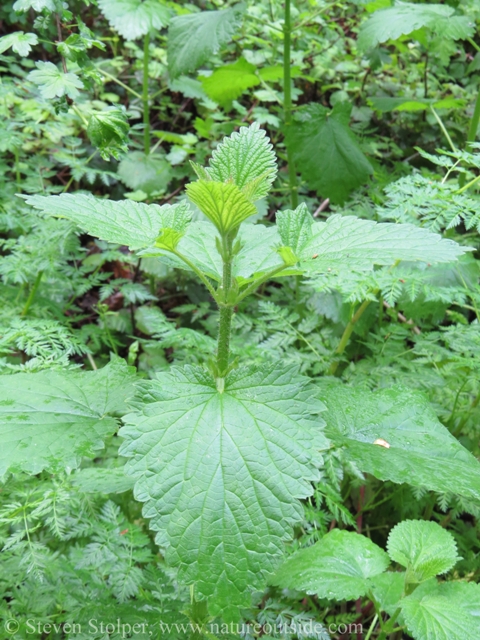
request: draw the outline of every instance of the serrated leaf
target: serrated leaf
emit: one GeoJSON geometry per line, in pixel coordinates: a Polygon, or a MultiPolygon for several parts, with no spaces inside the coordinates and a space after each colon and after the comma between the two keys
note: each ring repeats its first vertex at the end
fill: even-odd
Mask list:
{"type": "Polygon", "coordinates": [[[225,109],[230,109],[232,105],[232,101],[237,99],[248,89],[261,83],[255,72],[256,66],[248,62],[242,57],[235,62],[216,69],[210,76],[200,78],[203,88],[208,97],[209,97],[225,109]]]}
{"type": "Polygon", "coordinates": [[[366,182],[373,169],[362,151],[349,127],[351,105],[337,102],[332,111],[318,104],[310,104],[296,112],[292,123],[289,127],[286,136],[287,145],[291,150],[298,170],[311,189],[315,189],[322,197],[328,197],[332,202],[343,203],[351,191],[366,182]]]}
{"type": "Polygon", "coordinates": [[[204,11],[188,15],[179,16],[172,19],[168,32],[167,53],[169,74],[172,79],[195,70],[220,50],[221,46],[229,42],[238,28],[241,21],[244,6],[240,4],[234,7],[218,11],[204,11]]]}
{"type": "Polygon", "coordinates": [[[285,588],[294,589],[316,594],[321,598],[341,600],[353,600],[365,595],[369,589],[368,579],[384,572],[388,567],[390,562],[387,554],[369,539],[356,533],[334,529],[315,544],[290,556],[276,573],[271,583],[285,588]]]}
{"type": "Polygon", "coordinates": [[[119,153],[128,151],[127,143],[128,139],[129,126],[125,112],[117,107],[100,112],[95,112],[91,114],[88,124],[87,131],[90,140],[99,150],[103,158],[108,160],[110,155],[117,159],[119,158],[119,153]]]}
{"type": "Polygon", "coordinates": [[[461,39],[473,36],[475,31],[473,21],[469,21],[466,16],[453,16],[455,10],[451,6],[438,4],[415,4],[403,2],[396,2],[394,6],[377,11],[362,25],[358,40],[358,45],[361,50],[365,51],[389,40],[395,40],[403,35],[407,35],[422,28],[427,28],[437,35],[448,38],[461,39]]]}
{"type": "Polygon", "coordinates": [[[407,569],[407,577],[410,582],[423,582],[434,576],[447,572],[455,565],[458,560],[456,543],[452,535],[435,522],[415,520],[405,520],[394,527],[389,534],[387,545],[388,553],[392,559],[407,569]]]}
{"type": "Polygon", "coordinates": [[[44,99],[51,99],[66,95],[73,100],[78,97],[79,93],[78,89],[84,88],[83,83],[77,75],[71,72],[65,73],[59,69],[54,63],[38,61],[36,64],[37,69],[32,71],[28,74],[27,79],[39,86],[40,93],[44,99]]]}
{"type": "Polygon", "coordinates": [[[266,196],[277,173],[276,157],[265,131],[259,128],[258,124],[254,123],[248,127],[241,127],[239,131],[224,139],[213,152],[208,169],[204,170],[213,181],[225,182],[233,180],[238,187],[243,190],[252,202],[266,196]]]}
{"type": "Polygon", "coordinates": [[[468,250],[454,242],[430,231],[411,224],[378,223],[350,216],[341,216],[336,214],[329,217],[326,222],[315,222],[312,228],[312,237],[303,247],[299,255],[303,261],[301,265],[309,276],[332,269],[368,269],[375,265],[393,265],[397,260],[412,261],[437,262],[441,263],[454,261],[468,250]],[[317,258],[311,259],[314,254],[317,258]]]}
{"type": "Polygon", "coordinates": [[[107,19],[113,29],[117,31],[127,40],[134,40],[145,35],[151,31],[158,31],[167,26],[171,16],[171,11],[167,6],[158,0],[99,0],[98,4],[100,9],[107,19]]]}
{"type": "Polygon", "coordinates": [[[164,191],[172,178],[172,172],[170,164],[162,157],[136,151],[130,153],[122,159],[118,168],[118,173],[123,183],[132,190],[141,190],[148,194],[157,191],[164,191]]]}
{"type": "Polygon", "coordinates": [[[117,430],[118,422],[112,415],[126,411],[125,399],[133,395],[133,374],[122,359],[116,359],[103,369],[93,372],[71,372],[67,375],[63,372],[45,370],[37,373],[23,373],[0,376],[0,436],[2,443],[0,455],[0,477],[5,477],[6,473],[22,471],[35,474],[46,468],[53,469],[77,466],[82,456],[92,457],[98,449],[103,448],[103,441],[117,430]]]}
{"type": "Polygon", "coordinates": [[[312,237],[312,231],[313,219],[306,205],[302,203],[294,210],[277,211],[276,217],[277,227],[282,241],[285,246],[291,247],[295,254],[299,254],[312,237]]]}
{"type": "Polygon", "coordinates": [[[480,638],[480,585],[472,583],[460,582],[447,582],[438,584],[433,580],[422,584],[409,596],[401,600],[400,604],[408,630],[416,640],[460,640],[480,638]]]}
{"type": "Polygon", "coordinates": [[[36,34],[32,33],[25,33],[22,31],[17,31],[0,38],[0,54],[3,53],[11,47],[12,51],[25,58],[30,53],[32,46],[38,44],[38,39],[36,34]]]}
{"type": "Polygon", "coordinates": [[[63,194],[59,196],[29,196],[25,198],[26,202],[35,208],[56,217],[66,218],[73,221],[82,229],[90,234],[106,241],[128,246],[133,250],[153,246],[162,228],[170,228],[174,221],[182,212],[188,210],[188,204],[184,202],[173,205],[147,205],[127,200],[120,201],[104,200],[81,194],[63,194]]]}
{"type": "Polygon", "coordinates": [[[257,210],[254,204],[248,200],[239,188],[233,183],[228,183],[201,180],[187,185],[186,191],[189,198],[215,225],[221,234],[225,233],[237,227],[245,220],[249,217],[256,214],[257,210]]]}
{"type": "Polygon", "coordinates": [[[343,447],[346,457],[354,461],[363,472],[369,473],[382,480],[390,480],[397,483],[406,483],[440,492],[452,492],[477,501],[480,497],[480,463],[449,432],[439,421],[425,397],[419,392],[398,386],[374,392],[335,386],[321,394],[328,407],[327,420],[328,434],[337,446],[343,447]],[[386,442],[389,446],[376,444],[376,439],[386,442]]]}
{"type": "Polygon", "coordinates": [[[166,549],[166,560],[179,568],[179,576],[182,581],[195,584],[195,593],[200,599],[207,598],[210,612],[229,621],[239,618],[238,608],[250,604],[249,590],[262,587],[265,577],[274,570],[283,552],[284,542],[292,534],[292,526],[302,518],[302,508],[298,500],[311,494],[310,481],[317,477],[318,451],[327,446],[321,431],[322,422],[318,415],[323,409],[307,379],[290,369],[270,367],[237,369],[226,378],[223,393],[217,391],[214,380],[203,368],[187,366],[159,374],[157,380],[145,384],[144,397],[149,403],[140,408],[138,413],[128,416],[120,435],[125,439],[120,452],[131,459],[125,471],[136,478],[135,496],[145,503],[144,514],[157,532],[157,543],[166,549]]]}

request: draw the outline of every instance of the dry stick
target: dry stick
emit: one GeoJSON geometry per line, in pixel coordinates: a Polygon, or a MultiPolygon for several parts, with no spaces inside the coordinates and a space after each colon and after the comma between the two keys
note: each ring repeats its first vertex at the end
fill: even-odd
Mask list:
{"type": "Polygon", "coordinates": [[[314,218],[320,216],[318,215],[322,212],[329,206],[330,202],[329,198],[326,198],[318,207],[315,211],[313,215],[314,218]]]}
{"type": "MultiPolygon", "coordinates": [[[[413,325],[412,329],[416,335],[420,335],[421,334],[421,330],[415,325],[411,319],[407,319],[401,312],[398,312],[397,315],[398,320],[405,323],[409,325],[413,325]]],[[[383,306],[387,309],[392,309],[391,305],[390,305],[385,301],[383,301],[383,306]]]]}
{"type": "MultiPolygon", "coordinates": [[[[63,42],[61,26],[61,22],[59,14],[57,12],[56,17],[57,35],[59,43],[63,42]]],[[[63,55],[61,57],[62,65],[64,73],[66,74],[67,72],[67,67],[66,60],[63,55]]]]}

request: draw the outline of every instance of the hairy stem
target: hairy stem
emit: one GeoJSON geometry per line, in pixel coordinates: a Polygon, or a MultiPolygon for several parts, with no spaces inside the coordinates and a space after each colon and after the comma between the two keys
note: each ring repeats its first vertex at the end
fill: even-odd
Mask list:
{"type": "Polygon", "coordinates": [[[223,301],[219,305],[220,312],[217,351],[217,367],[218,371],[221,376],[227,371],[229,363],[231,324],[233,314],[233,310],[232,306],[228,304],[228,295],[231,287],[232,277],[232,266],[231,243],[224,239],[223,274],[222,286],[223,294],[223,301]]]}
{"type": "MultiPolygon", "coordinates": [[[[371,301],[366,299],[360,306],[346,326],[340,341],[335,351],[335,355],[342,355],[349,341],[355,325],[361,317],[371,301]]],[[[329,375],[335,375],[339,362],[337,359],[331,365],[329,369],[329,375]]]]}
{"type": "Polygon", "coordinates": [[[22,317],[26,316],[34,299],[39,286],[43,276],[43,270],[40,270],[38,273],[34,283],[31,289],[27,300],[21,314],[22,317]]]}
{"type": "Polygon", "coordinates": [[[142,98],[143,104],[144,138],[144,151],[146,155],[150,155],[150,122],[149,99],[149,77],[148,79],[149,56],[150,34],[147,33],[144,40],[143,74],[143,94],[142,98]]]}
{"type": "MultiPolygon", "coordinates": [[[[292,120],[291,73],[291,31],[290,0],[285,0],[284,27],[284,54],[283,58],[284,86],[284,113],[285,133],[288,137],[288,132],[291,126],[292,120]]],[[[287,145],[287,156],[289,179],[290,195],[291,205],[293,209],[297,207],[298,203],[298,192],[297,177],[292,152],[287,145]]]]}

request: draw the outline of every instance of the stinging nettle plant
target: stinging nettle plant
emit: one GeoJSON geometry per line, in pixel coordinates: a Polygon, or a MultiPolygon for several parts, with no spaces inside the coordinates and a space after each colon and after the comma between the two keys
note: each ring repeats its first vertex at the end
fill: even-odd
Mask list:
{"type": "Polygon", "coordinates": [[[128,459],[124,472],[135,480],[135,491],[169,565],[178,567],[180,580],[192,586],[197,600],[207,600],[209,614],[235,621],[249,604],[252,590],[261,589],[280,564],[295,525],[302,520],[302,500],[310,495],[322,472],[322,452],[337,447],[362,471],[386,480],[457,493],[475,501],[480,498],[480,464],[440,423],[422,395],[405,388],[388,389],[374,394],[327,384],[319,386],[282,362],[257,366],[232,360],[229,349],[233,316],[238,305],[269,279],[293,275],[314,279],[326,272],[394,265],[399,260],[452,263],[467,250],[455,243],[414,225],[381,223],[333,214],[326,222],[315,222],[305,205],[277,213],[275,225],[251,224],[248,219],[257,212],[255,202],[267,196],[276,175],[276,157],[265,133],[253,124],[225,139],[214,152],[208,167],[193,166],[199,179],[186,187],[187,195],[208,220],[193,220],[189,202],[162,205],[100,199],[81,194],[25,197],[26,202],[45,213],[75,222],[81,230],[106,241],[128,246],[140,256],[154,257],[197,274],[219,309],[217,356],[203,366],[176,366],[151,381],[136,379],[134,370],[118,357],[100,371],[22,373],[1,377],[0,426],[0,477],[16,471],[36,472],[79,466],[82,456],[92,456],[118,428],[118,417],[123,419],[121,454],[128,459]],[[377,445],[380,438],[391,446],[377,445]]]}

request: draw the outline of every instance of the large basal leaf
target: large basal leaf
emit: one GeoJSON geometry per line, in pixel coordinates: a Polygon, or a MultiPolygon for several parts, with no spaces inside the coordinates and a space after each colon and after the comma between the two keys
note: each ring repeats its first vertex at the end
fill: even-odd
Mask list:
{"type": "Polygon", "coordinates": [[[273,367],[237,369],[226,378],[223,392],[217,390],[214,379],[202,368],[187,366],[159,374],[157,380],[145,383],[143,400],[148,404],[140,404],[138,413],[127,416],[120,435],[125,439],[120,452],[130,458],[125,471],[136,478],[135,496],[145,503],[144,516],[151,519],[151,527],[158,531],[157,542],[166,549],[167,562],[178,567],[181,581],[194,584],[197,597],[206,598],[212,615],[220,614],[227,620],[239,618],[238,608],[250,604],[250,589],[261,588],[267,575],[275,569],[283,552],[284,542],[291,536],[292,526],[302,519],[302,507],[298,500],[311,494],[310,481],[317,477],[319,450],[328,446],[322,434],[322,421],[318,414],[324,410],[308,380],[291,368],[278,370],[273,367]]]}
{"type": "Polygon", "coordinates": [[[131,189],[144,191],[147,194],[157,191],[165,191],[172,177],[171,165],[162,156],[146,155],[142,152],[137,151],[130,153],[123,158],[118,167],[118,173],[123,183],[131,189]]]}
{"type": "Polygon", "coordinates": [[[145,35],[151,31],[158,31],[167,25],[170,19],[171,13],[170,9],[158,0],[99,0],[98,4],[100,9],[105,16],[112,27],[117,31],[127,40],[134,40],[145,35]]]}
{"type": "Polygon", "coordinates": [[[82,456],[93,456],[97,450],[102,448],[104,440],[118,429],[118,421],[111,415],[126,412],[125,400],[133,395],[133,370],[127,366],[123,360],[116,359],[103,369],[93,372],[73,372],[47,371],[0,376],[0,438],[2,443],[0,453],[0,478],[11,472],[23,471],[35,474],[46,468],[53,469],[77,466],[82,456]]]}
{"type": "Polygon", "coordinates": [[[332,202],[343,203],[351,191],[366,182],[373,169],[361,149],[349,127],[351,105],[346,103],[337,103],[332,111],[318,104],[310,104],[296,112],[286,138],[287,145],[291,150],[298,170],[311,189],[315,189],[323,198],[329,197],[332,202]]]}
{"type": "Polygon", "coordinates": [[[186,186],[186,191],[189,198],[211,221],[217,228],[221,234],[225,233],[237,227],[245,220],[249,217],[256,214],[257,210],[254,204],[248,200],[241,190],[232,182],[228,183],[200,180],[186,186]]]}
{"type": "Polygon", "coordinates": [[[405,520],[395,526],[389,534],[387,547],[389,556],[396,562],[407,568],[407,576],[410,582],[422,582],[450,570],[458,560],[456,543],[452,535],[435,522],[415,520],[405,520]]]}
{"type": "Polygon", "coordinates": [[[253,201],[257,200],[266,196],[272,183],[276,176],[277,170],[275,153],[264,130],[260,129],[258,125],[255,123],[248,127],[241,127],[239,131],[224,139],[213,152],[209,165],[206,172],[212,180],[223,182],[233,180],[240,189],[248,192],[248,198],[253,201]]]}
{"type": "Polygon", "coordinates": [[[172,19],[168,32],[167,53],[169,74],[172,79],[195,70],[220,50],[221,46],[229,42],[240,25],[244,6],[240,4],[231,8],[218,11],[204,11],[188,15],[179,16],[172,19]]]}
{"type": "Polygon", "coordinates": [[[128,246],[133,250],[153,246],[162,228],[171,228],[180,210],[185,211],[189,206],[185,203],[180,203],[173,205],[147,205],[127,200],[119,201],[105,200],[81,194],[63,194],[59,196],[29,196],[25,198],[26,202],[37,209],[56,217],[66,218],[73,221],[83,230],[94,236],[110,242],[128,246]]]}
{"type": "Polygon", "coordinates": [[[211,76],[201,78],[203,87],[207,95],[225,109],[230,109],[232,105],[232,101],[237,99],[248,89],[260,84],[260,78],[255,74],[256,66],[248,62],[245,58],[241,57],[236,62],[217,68],[211,76]]]}
{"type": "Polygon", "coordinates": [[[382,573],[388,568],[390,562],[387,554],[367,537],[351,532],[334,529],[313,546],[300,550],[287,559],[270,582],[281,587],[300,590],[316,594],[321,598],[344,600],[353,600],[365,595],[369,589],[369,578],[382,573]]]}
{"type": "Polygon", "coordinates": [[[407,483],[440,492],[452,492],[477,501],[480,497],[480,464],[438,420],[427,400],[421,393],[399,386],[373,392],[333,385],[321,395],[328,407],[327,420],[328,434],[337,446],[344,447],[345,454],[363,471],[371,474],[382,480],[390,480],[397,483],[407,483]]]}
{"type": "Polygon", "coordinates": [[[454,16],[455,9],[448,5],[434,4],[416,4],[400,2],[396,2],[394,6],[376,11],[362,26],[358,40],[359,48],[364,51],[388,40],[395,40],[403,35],[407,35],[422,28],[427,28],[437,35],[454,39],[462,39],[474,36],[475,28],[473,22],[465,16],[454,16]]]}
{"type": "Polygon", "coordinates": [[[417,640],[473,640],[480,637],[480,585],[472,583],[460,582],[447,582],[438,584],[434,579],[421,585],[409,596],[399,602],[409,633],[417,640]]]}

